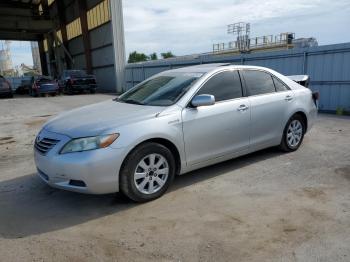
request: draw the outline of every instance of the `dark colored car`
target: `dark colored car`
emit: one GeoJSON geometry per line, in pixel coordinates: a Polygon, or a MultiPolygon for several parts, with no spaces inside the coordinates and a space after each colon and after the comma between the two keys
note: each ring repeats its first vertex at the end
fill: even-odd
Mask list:
{"type": "Polygon", "coordinates": [[[15,93],[18,94],[22,95],[25,94],[29,94],[32,84],[33,80],[32,81],[31,77],[23,77],[22,81],[21,79],[21,84],[16,88],[15,93]]]}
{"type": "Polygon", "coordinates": [[[32,78],[33,83],[29,91],[29,94],[32,96],[37,96],[45,94],[57,95],[59,92],[59,86],[57,81],[52,78],[48,76],[37,76],[32,78]]]}
{"type": "Polygon", "coordinates": [[[85,91],[89,91],[91,93],[95,93],[97,88],[97,86],[96,79],[94,75],[88,75],[85,71],[81,70],[64,70],[60,81],[60,88],[63,89],[63,92],[69,94],[78,93],[76,92],[81,93],[85,91]]]}
{"type": "Polygon", "coordinates": [[[0,96],[3,96],[11,98],[13,97],[13,94],[12,89],[10,83],[2,76],[0,76],[0,96]]]}

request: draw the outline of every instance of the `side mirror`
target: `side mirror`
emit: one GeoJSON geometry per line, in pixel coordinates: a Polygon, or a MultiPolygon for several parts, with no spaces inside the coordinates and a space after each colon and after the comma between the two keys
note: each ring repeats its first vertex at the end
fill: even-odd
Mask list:
{"type": "Polygon", "coordinates": [[[212,95],[202,94],[204,95],[198,95],[193,98],[191,102],[191,105],[194,107],[207,106],[214,105],[215,103],[215,97],[212,95]]]}

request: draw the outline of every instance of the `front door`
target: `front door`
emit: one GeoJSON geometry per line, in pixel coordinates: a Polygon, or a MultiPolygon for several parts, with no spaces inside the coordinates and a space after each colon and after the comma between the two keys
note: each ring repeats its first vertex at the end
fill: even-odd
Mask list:
{"type": "Polygon", "coordinates": [[[200,89],[196,94],[207,94],[214,95],[216,102],[214,105],[194,108],[190,107],[184,108],[182,112],[183,132],[187,162],[188,165],[192,165],[223,156],[227,154],[240,151],[249,148],[250,103],[248,98],[242,96],[242,90],[240,78],[237,71],[224,71],[216,74],[209,79],[200,89]]]}

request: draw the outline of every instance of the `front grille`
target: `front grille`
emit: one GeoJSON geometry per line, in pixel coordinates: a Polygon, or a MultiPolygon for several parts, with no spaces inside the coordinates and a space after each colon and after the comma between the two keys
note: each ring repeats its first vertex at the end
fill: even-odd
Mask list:
{"type": "Polygon", "coordinates": [[[47,138],[44,138],[40,139],[36,139],[35,142],[34,146],[37,151],[44,155],[46,155],[59,141],[59,140],[47,138]]]}

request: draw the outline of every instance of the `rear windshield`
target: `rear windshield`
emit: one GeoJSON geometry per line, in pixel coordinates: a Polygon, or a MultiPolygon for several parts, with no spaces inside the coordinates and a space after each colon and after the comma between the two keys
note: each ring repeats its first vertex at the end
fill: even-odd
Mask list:
{"type": "Polygon", "coordinates": [[[130,90],[125,93],[118,99],[116,101],[127,103],[144,105],[161,106],[168,106],[173,104],[177,102],[187,91],[191,87],[195,81],[203,75],[202,73],[173,73],[166,75],[160,75],[150,79],[144,81],[130,90]]]}
{"type": "Polygon", "coordinates": [[[81,70],[73,70],[69,71],[66,71],[66,76],[77,77],[83,77],[87,75],[85,71],[81,70]]]}
{"type": "Polygon", "coordinates": [[[38,77],[37,82],[42,83],[47,83],[52,82],[52,78],[48,77],[41,77],[43,78],[39,78],[38,77]]]}

